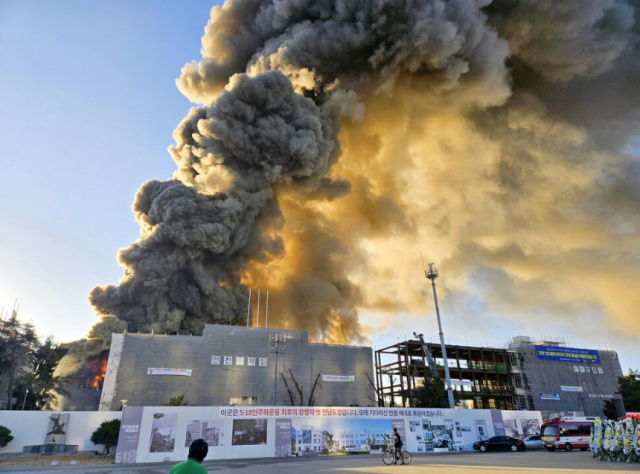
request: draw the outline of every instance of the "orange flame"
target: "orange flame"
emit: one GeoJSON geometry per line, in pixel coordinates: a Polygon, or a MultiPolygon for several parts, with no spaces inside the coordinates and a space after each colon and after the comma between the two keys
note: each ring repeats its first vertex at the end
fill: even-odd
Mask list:
{"type": "Polygon", "coordinates": [[[102,363],[101,372],[100,374],[95,376],[92,385],[93,388],[99,388],[100,384],[104,379],[106,374],[107,364],[107,360],[103,358],[102,363]]]}

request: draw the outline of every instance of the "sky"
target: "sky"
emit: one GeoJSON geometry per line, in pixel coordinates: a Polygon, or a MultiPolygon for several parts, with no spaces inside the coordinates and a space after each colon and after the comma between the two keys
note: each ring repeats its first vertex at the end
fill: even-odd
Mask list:
{"type": "MultiPolygon", "coordinates": [[[[445,342],[463,345],[502,345],[515,336],[564,338],[569,346],[618,350],[623,371],[640,368],[640,331],[638,311],[640,277],[638,219],[640,208],[632,193],[637,165],[638,114],[620,106],[619,116],[607,109],[625,98],[623,84],[611,95],[604,86],[623,52],[618,36],[598,41],[610,49],[577,48],[599,59],[572,62],[538,39],[518,37],[517,12],[505,19],[496,11],[493,18],[521,62],[506,70],[507,45],[483,26],[484,48],[476,48],[485,65],[470,83],[455,78],[465,73],[458,61],[450,61],[435,90],[430,82],[388,73],[394,63],[378,75],[343,75],[340,80],[359,94],[357,101],[349,91],[329,106],[341,109],[340,145],[343,155],[332,149],[312,172],[299,170],[272,185],[282,213],[263,219],[264,234],[281,234],[287,254],[250,254],[242,282],[249,287],[271,289],[270,321],[305,326],[325,342],[349,342],[383,348],[410,337],[415,330],[435,342],[439,335],[431,286],[422,265],[433,261],[442,274],[436,281],[445,342]],[[623,147],[598,124],[605,121],[627,131],[623,147]],[[330,185],[323,189],[318,169],[332,168],[330,185]],[[309,177],[309,189],[287,189],[287,184],[309,177]],[[326,200],[306,205],[306,197],[324,191],[326,200]],[[601,92],[606,101],[597,104],[584,98],[601,92]],[[313,311],[326,300],[332,301],[328,311],[313,311]],[[327,286],[326,273],[341,276],[327,286]],[[285,308],[295,316],[276,316],[285,308]]],[[[181,71],[188,62],[202,60],[201,41],[213,2],[125,1],[102,2],[5,0],[0,5],[0,142],[3,185],[0,191],[0,302],[6,316],[17,301],[20,318],[34,323],[39,333],[65,343],[85,337],[98,318],[88,299],[94,286],[118,285],[124,269],[116,260],[117,251],[151,235],[136,222],[132,208],[138,187],[151,180],[165,181],[175,176],[199,191],[217,190],[223,180],[201,170],[202,180],[188,176],[189,168],[205,166],[192,157],[188,133],[171,136],[195,104],[216,99],[229,77],[210,64],[212,77],[199,77],[202,69],[181,71]]],[[[275,55],[246,67],[254,77],[271,68],[288,71],[286,60],[275,55]]],[[[118,313],[125,303],[107,292],[95,304],[118,313]]],[[[241,57],[242,49],[216,43],[215,38],[204,47],[211,56],[228,47],[232,58],[241,57]]],[[[291,74],[294,87],[303,88],[308,76],[291,74]]],[[[277,248],[281,242],[277,237],[259,242],[266,248],[277,248]]],[[[218,26],[234,19],[229,12],[220,16],[218,26]]],[[[323,137],[318,146],[330,147],[335,140],[323,137]]],[[[621,31],[631,28],[618,18],[621,31]]],[[[237,91],[229,86],[229,102],[237,91]]],[[[237,79],[248,88],[252,81],[237,79]]]]}
{"type": "Polygon", "coordinates": [[[97,319],[88,301],[89,291],[96,285],[119,281],[123,269],[116,263],[116,251],[136,240],[140,232],[130,207],[137,189],[145,180],[170,178],[176,166],[167,152],[173,130],[191,106],[174,85],[184,63],[199,56],[200,42],[212,3],[194,0],[180,5],[169,1],[148,2],[4,1],[0,3],[0,88],[2,167],[3,185],[0,191],[1,252],[0,303],[7,313],[18,301],[20,317],[35,323],[41,335],[53,335],[59,342],[83,338],[97,319]]]}

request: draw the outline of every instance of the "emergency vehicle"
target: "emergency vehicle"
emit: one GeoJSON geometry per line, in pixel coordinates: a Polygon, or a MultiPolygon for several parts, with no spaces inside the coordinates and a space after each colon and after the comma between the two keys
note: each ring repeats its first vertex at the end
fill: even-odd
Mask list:
{"type": "Polygon", "coordinates": [[[554,451],[557,449],[563,449],[567,451],[574,449],[587,450],[589,447],[589,443],[591,430],[595,417],[559,417],[561,418],[550,419],[543,423],[540,433],[543,447],[550,451],[554,451]]]}

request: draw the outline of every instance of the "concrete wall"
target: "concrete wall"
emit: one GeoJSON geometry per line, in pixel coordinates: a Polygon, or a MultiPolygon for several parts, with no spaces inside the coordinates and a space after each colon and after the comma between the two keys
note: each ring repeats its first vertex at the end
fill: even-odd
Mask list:
{"type": "Polygon", "coordinates": [[[24,446],[46,444],[47,435],[51,422],[50,417],[62,413],[69,414],[69,421],[66,430],[66,445],[78,445],[78,451],[99,451],[103,449],[103,445],[94,445],[90,440],[91,435],[100,425],[104,421],[121,418],[121,412],[58,412],[36,411],[10,411],[2,410],[0,414],[0,425],[9,428],[14,439],[5,447],[0,449],[0,453],[21,453],[24,446]]]}
{"type": "Polygon", "coordinates": [[[274,387],[276,407],[290,404],[286,387],[280,375],[285,374],[293,390],[289,369],[302,389],[305,406],[317,375],[354,376],[351,382],[322,381],[315,391],[316,406],[373,406],[375,402],[374,391],[369,381],[375,379],[371,348],[308,343],[308,332],[302,331],[207,325],[202,336],[126,335],[114,339],[118,357],[110,357],[100,410],[120,410],[122,398],[128,400],[128,405],[157,406],[167,402],[171,396],[184,395],[189,404],[200,406],[222,406],[247,403],[248,399],[255,405],[274,405],[274,387]],[[190,370],[190,375],[153,375],[148,373],[148,368],[170,368],[190,370]],[[285,335],[286,342],[279,340],[277,354],[270,335],[285,335]],[[214,357],[218,358],[219,363],[211,363],[214,357]]]}

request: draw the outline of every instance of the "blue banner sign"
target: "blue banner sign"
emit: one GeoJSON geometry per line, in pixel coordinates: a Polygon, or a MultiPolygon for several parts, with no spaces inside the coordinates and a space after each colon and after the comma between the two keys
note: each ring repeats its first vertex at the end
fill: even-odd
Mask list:
{"type": "Polygon", "coordinates": [[[540,396],[541,399],[546,400],[560,400],[560,396],[559,394],[549,393],[541,393],[540,396]]]}
{"type": "Polygon", "coordinates": [[[574,348],[539,345],[535,346],[538,359],[561,361],[588,363],[600,364],[600,360],[599,355],[597,350],[582,349],[574,348]]]}

